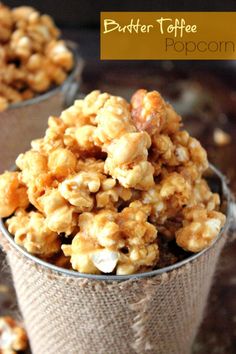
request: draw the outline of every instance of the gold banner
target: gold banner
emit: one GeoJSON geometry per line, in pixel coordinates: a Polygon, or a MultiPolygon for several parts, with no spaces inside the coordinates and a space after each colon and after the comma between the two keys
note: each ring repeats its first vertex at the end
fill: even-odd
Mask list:
{"type": "Polygon", "coordinates": [[[159,60],[217,60],[221,59],[226,60],[232,60],[236,59],[236,12],[101,12],[100,37],[100,58],[103,60],[159,60]]]}

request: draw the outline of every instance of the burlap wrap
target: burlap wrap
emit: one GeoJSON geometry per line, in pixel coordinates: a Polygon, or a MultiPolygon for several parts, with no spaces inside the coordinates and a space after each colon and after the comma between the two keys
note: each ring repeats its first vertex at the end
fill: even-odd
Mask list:
{"type": "Polygon", "coordinates": [[[28,259],[13,247],[3,237],[4,246],[11,269],[20,307],[24,318],[32,349],[33,354],[131,354],[135,353],[164,354],[190,354],[192,344],[202,318],[218,257],[225,241],[225,236],[221,236],[214,246],[194,260],[175,270],[149,278],[130,280],[119,282],[109,282],[77,278],[56,273],[28,259]]]}

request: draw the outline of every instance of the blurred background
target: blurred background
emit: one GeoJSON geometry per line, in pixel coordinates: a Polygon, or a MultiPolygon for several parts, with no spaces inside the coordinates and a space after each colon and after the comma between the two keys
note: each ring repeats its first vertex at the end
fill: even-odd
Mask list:
{"type": "MultiPolygon", "coordinates": [[[[130,0],[126,1],[114,0],[94,0],[40,1],[33,0],[29,1],[4,1],[10,7],[25,5],[33,6],[43,13],[47,13],[53,17],[57,25],[61,28],[63,37],[79,43],[79,51],[84,63],[81,86],[78,95],[83,95],[94,89],[98,89],[130,98],[131,94],[138,88],[158,89],[183,117],[186,128],[199,139],[208,152],[209,160],[220,169],[229,179],[232,190],[236,193],[236,166],[235,162],[236,150],[236,61],[99,61],[99,27],[100,11],[236,11],[236,0],[216,1],[182,1],[130,0]]],[[[236,350],[236,243],[232,239],[224,249],[206,311],[205,319],[202,325],[194,347],[194,354],[235,354],[236,350]]],[[[8,271],[3,260],[3,269],[1,274],[0,295],[0,314],[15,312],[17,308],[8,271]]]]}

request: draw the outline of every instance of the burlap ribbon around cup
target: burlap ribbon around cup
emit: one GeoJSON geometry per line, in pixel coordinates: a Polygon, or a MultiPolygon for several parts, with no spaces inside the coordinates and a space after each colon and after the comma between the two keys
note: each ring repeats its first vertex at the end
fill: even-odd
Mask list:
{"type": "Polygon", "coordinates": [[[50,270],[28,259],[11,245],[3,235],[1,239],[1,243],[6,253],[11,270],[20,308],[22,312],[29,337],[33,354],[131,354],[135,353],[166,354],[187,354],[191,353],[191,347],[202,318],[218,257],[226,239],[225,234],[219,238],[215,244],[200,256],[177,269],[148,278],[132,279],[120,282],[95,280],[72,277],[50,270]]]}

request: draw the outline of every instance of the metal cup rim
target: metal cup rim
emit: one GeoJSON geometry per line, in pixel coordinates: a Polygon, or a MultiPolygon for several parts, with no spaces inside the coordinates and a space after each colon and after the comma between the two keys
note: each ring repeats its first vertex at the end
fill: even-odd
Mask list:
{"type": "Polygon", "coordinates": [[[230,208],[232,200],[232,196],[229,188],[227,184],[226,178],[217,168],[210,164],[209,166],[211,171],[213,171],[221,181],[223,194],[227,202],[226,217],[226,222],[224,226],[221,230],[219,234],[210,246],[198,253],[192,255],[181,261],[169,266],[146,272],[128,275],[100,275],[81,273],[56,266],[45,261],[29,253],[22,247],[16,244],[11,234],[9,233],[4,224],[4,219],[0,218],[0,230],[4,236],[13,247],[27,258],[39,265],[54,272],[58,273],[62,275],[67,276],[74,278],[78,278],[91,280],[104,281],[122,281],[133,280],[143,278],[151,277],[172,271],[185,265],[195,260],[200,257],[211,249],[218,242],[220,238],[223,234],[228,228],[230,221],[230,208]]]}

